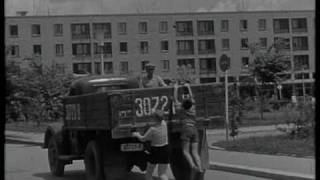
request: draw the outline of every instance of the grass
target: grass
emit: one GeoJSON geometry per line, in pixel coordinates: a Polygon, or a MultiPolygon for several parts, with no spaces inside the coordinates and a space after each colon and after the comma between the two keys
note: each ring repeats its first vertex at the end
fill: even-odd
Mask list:
{"type": "Polygon", "coordinates": [[[215,146],[221,147],[231,151],[245,152],[261,154],[278,155],[283,155],[299,157],[314,157],[315,153],[314,138],[310,137],[306,139],[292,139],[286,135],[282,135],[278,136],[272,136],[256,137],[252,137],[244,139],[237,139],[229,141],[230,142],[224,141],[213,143],[214,147],[215,146]]]}

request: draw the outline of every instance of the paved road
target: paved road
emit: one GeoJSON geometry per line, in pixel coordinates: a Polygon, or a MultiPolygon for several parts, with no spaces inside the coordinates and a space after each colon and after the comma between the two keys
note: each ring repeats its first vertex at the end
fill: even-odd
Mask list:
{"type": "MultiPolygon", "coordinates": [[[[64,177],[60,178],[54,177],[50,175],[47,159],[47,151],[38,146],[27,145],[21,144],[15,144],[9,143],[5,145],[5,176],[6,180],[70,180],[85,180],[84,166],[83,161],[74,161],[73,165],[66,166],[66,172],[64,177]]],[[[229,173],[220,171],[207,171],[205,176],[205,180],[219,179],[228,180],[266,180],[265,178],[261,178],[250,176],[238,174],[229,173]]],[[[129,178],[125,179],[136,180],[144,180],[143,175],[139,173],[131,173],[129,178]]]]}

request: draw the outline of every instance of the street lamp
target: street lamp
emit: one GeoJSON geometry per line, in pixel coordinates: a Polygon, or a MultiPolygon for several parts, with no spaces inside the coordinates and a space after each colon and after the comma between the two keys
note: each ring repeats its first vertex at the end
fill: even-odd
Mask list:
{"type": "Polygon", "coordinates": [[[305,84],[304,77],[304,71],[308,69],[306,65],[303,65],[302,68],[302,72],[303,70],[302,75],[302,84],[303,96],[303,100],[305,104],[306,99],[305,95],[306,96],[305,84]]]}
{"type": "Polygon", "coordinates": [[[104,32],[103,30],[99,30],[96,32],[96,36],[98,41],[98,47],[99,45],[98,49],[100,46],[100,50],[101,66],[101,75],[104,75],[104,53],[103,55],[104,51],[103,53],[104,47],[104,32]]]}

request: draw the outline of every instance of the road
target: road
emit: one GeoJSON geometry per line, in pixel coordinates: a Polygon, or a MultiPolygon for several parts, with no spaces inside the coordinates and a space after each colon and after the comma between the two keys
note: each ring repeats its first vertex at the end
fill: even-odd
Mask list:
{"type": "MultiPolygon", "coordinates": [[[[16,144],[8,142],[5,146],[5,179],[8,180],[85,180],[84,164],[83,161],[76,161],[71,165],[66,166],[65,176],[61,178],[55,177],[50,174],[49,169],[47,157],[47,150],[37,146],[21,144],[16,144]]],[[[210,170],[206,171],[205,180],[210,180],[214,179],[219,180],[221,179],[226,180],[266,180],[265,178],[261,178],[250,176],[219,171],[214,171],[210,170]]],[[[132,173],[125,179],[136,180],[144,180],[143,175],[139,173],[132,173]]]]}

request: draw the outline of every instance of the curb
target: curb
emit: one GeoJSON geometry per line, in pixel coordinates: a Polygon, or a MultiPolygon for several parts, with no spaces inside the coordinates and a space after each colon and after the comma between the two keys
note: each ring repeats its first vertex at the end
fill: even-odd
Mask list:
{"type": "Polygon", "coordinates": [[[268,178],[279,180],[289,180],[287,179],[294,180],[315,180],[315,176],[307,174],[288,172],[263,168],[258,168],[240,165],[234,165],[222,163],[216,163],[210,162],[209,169],[212,170],[217,170],[231,172],[235,173],[251,175],[252,176],[268,178]]]}

